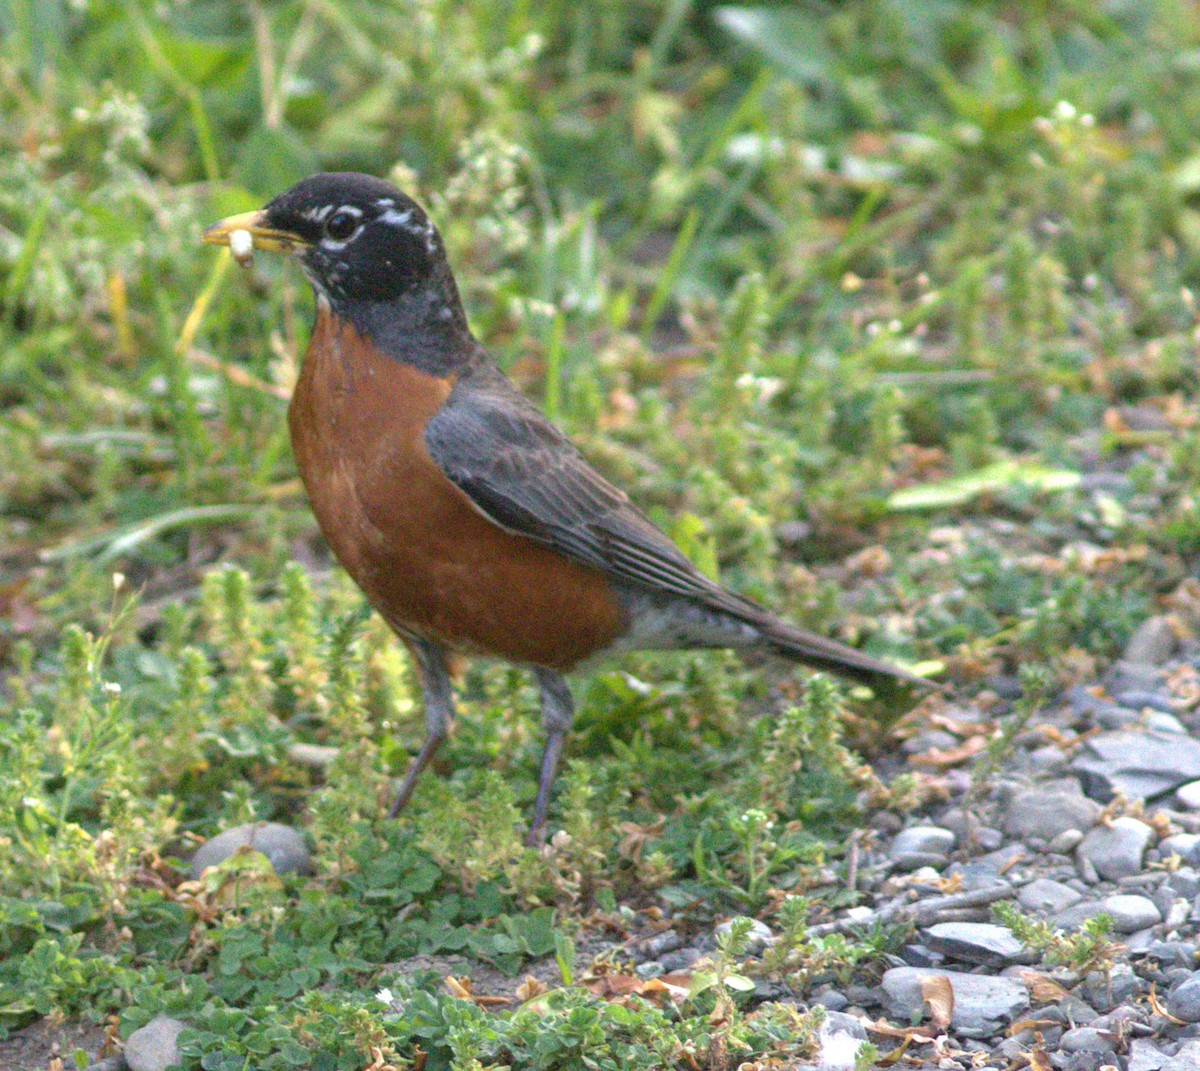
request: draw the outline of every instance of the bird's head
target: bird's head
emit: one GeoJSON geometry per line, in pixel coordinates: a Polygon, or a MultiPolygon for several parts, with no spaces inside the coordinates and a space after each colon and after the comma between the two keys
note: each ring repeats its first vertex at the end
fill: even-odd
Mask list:
{"type": "Polygon", "coordinates": [[[286,252],[296,256],[319,299],[327,300],[334,312],[349,320],[386,350],[392,344],[416,343],[415,335],[424,333],[427,344],[436,336],[468,332],[461,301],[437,230],[421,206],[387,182],[364,174],[344,172],[316,174],[274,198],[263,209],[227,218],[205,230],[203,241],[227,246],[238,231],[248,232],[254,249],[286,252]]]}

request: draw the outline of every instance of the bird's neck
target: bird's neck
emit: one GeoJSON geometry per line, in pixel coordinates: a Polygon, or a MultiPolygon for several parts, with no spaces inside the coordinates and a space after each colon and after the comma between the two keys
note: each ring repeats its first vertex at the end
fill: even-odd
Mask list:
{"type": "Polygon", "coordinates": [[[350,321],[359,333],[369,338],[383,354],[428,374],[443,377],[456,373],[467,365],[478,346],[471,333],[456,289],[448,290],[443,287],[432,287],[401,295],[385,302],[333,302],[333,312],[350,321]]]}

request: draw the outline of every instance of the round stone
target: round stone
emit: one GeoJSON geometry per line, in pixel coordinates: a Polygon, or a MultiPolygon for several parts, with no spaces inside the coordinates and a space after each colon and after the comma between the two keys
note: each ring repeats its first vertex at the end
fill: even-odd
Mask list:
{"type": "Polygon", "coordinates": [[[930,825],[908,827],[896,835],[891,847],[892,857],[902,854],[925,853],[944,855],[952,849],[956,840],[954,832],[946,828],[930,825]]]}
{"type": "Polygon", "coordinates": [[[1004,831],[1011,837],[1025,839],[1036,837],[1046,841],[1051,841],[1066,830],[1088,830],[1094,825],[1101,808],[1095,801],[1086,798],[1078,792],[1057,788],[1037,788],[1013,792],[1007,801],[1003,821],[1004,831]]]}
{"type": "Polygon", "coordinates": [[[180,1059],[177,1042],[179,1033],[187,1027],[186,1023],[164,1014],[159,1014],[129,1036],[124,1045],[124,1057],[130,1071],[162,1071],[178,1065],[180,1059]]]}
{"type": "Polygon", "coordinates": [[[293,829],[278,823],[249,823],[226,830],[206,842],[194,855],[190,867],[190,875],[193,880],[198,879],[206,868],[221,863],[243,847],[248,846],[266,856],[276,873],[312,873],[311,857],[301,835],[293,829]]]}
{"type": "Polygon", "coordinates": [[[1103,910],[1111,918],[1114,930],[1119,933],[1129,934],[1157,924],[1162,921],[1159,909],[1149,897],[1133,894],[1118,894],[1107,897],[1102,903],[1103,910]]]}
{"type": "Polygon", "coordinates": [[[1090,830],[1077,849],[1077,856],[1091,865],[1102,879],[1114,881],[1141,872],[1144,855],[1153,836],[1153,830],[1145,823],[1127,816],[1116,818],[1109,826],[1098,826],[1090,830]]]}
{"type": "Polygon", "coordinates": [[[1027,910],[1056,915],[1080,902],[1083,898],[1081,893],[1060,882],[1049,879],[1041,878],[1033,881],[1019,890],[1017,897],[1019,905],[1027,910]]]}
{"type": "Polygon", "coordinates": [[[1194,973],[1170,992],[1167,1003],[1167,1009],[1169,1013],[1177,1018],[1190,1023],[1200,1022],[1200,973],[1194,973]]]}

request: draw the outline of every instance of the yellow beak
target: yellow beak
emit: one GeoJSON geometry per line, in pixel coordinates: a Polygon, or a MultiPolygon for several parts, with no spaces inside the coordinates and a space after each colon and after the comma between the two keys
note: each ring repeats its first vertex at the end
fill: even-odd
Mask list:
{"type": "Polygon", "coordinates": [[[226,246],[230,245],[230,235],[237,230],[248,231],[252,237],[254,249],[292,253],[310,245],[303,238],[291,232],[271,228],[265,225],[265,214],[262,209],[229,217],[210,226],[203,232],[202,241],[212,244],[226,246]]]}

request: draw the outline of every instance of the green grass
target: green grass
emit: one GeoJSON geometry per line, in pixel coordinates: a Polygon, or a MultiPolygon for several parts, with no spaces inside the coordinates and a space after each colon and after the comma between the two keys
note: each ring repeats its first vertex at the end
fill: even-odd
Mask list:
{"type": "MultiPolygon", "coordinates": [[[[792,682],[715,655],[634,656],[579,683],[585,701],[551,822],[568,833],[544,856],[521,847],[540,744],[530,686],[504,666],[471,666],[456,734],[400,824],[379,821],[381,798],[422,734],[418,694],[405,659],[321,546],[290,456],[283,413],[304,345],[312,299],[297,272],[264,256],[247,276],[197,240],[204,223],[254,206],[315,169],[354,168],[392,177],[427,205],[442,231],[477,333],[502,363],[709,573],[806,624],[906,661],[943,660],[968,694],[977,675],[1037,662],[1059,683],[1115,656],[1132,628],[1187,575],[1200,551],[1195,288],[1200,282],[1200,30],[1184,0],[1123,4],[885,0],[735,7],[680,0],[587,4],[430,0],[182,4],[5,0],[0,6],[0,619],[0,1023],[119,1014],[125,1031],[165,1007],[190,1020],[189,1067],[365,1067],[374,1047],[433,1068],[702,1065],[804,1052],[808,1036],[777,1004],[746,1011],[722,980],[679,1004],[607,1004],[576,984],[514,1015],[452,998],[433,975],[396,982],[394,964],[417,954],[462,953],[509,971],[659,904],[687,931],[730,913],[780,911],[832,861],[869,777],[840,745],[836,725],[862,708],[820,686],[800,701],[792,682]],[[246,875],[247,902],[180,885],[189,840],[250,818],[281,818],[305,828],[319,874],[282,883],[246,875]],[[322,775],[288,758],[295,741],[338,745],[341,756],[322,775]],[[1023,475],[1109,473],[1050,492],[1023,475]],[[402,995],[402,1013],[373,999],[383,985],[402,995]]],[[[779,920],[800,952],[775,970],[801,994],[832,961],[868,973],[879,960],[806,944],[795,906],[779,920]]]]}

